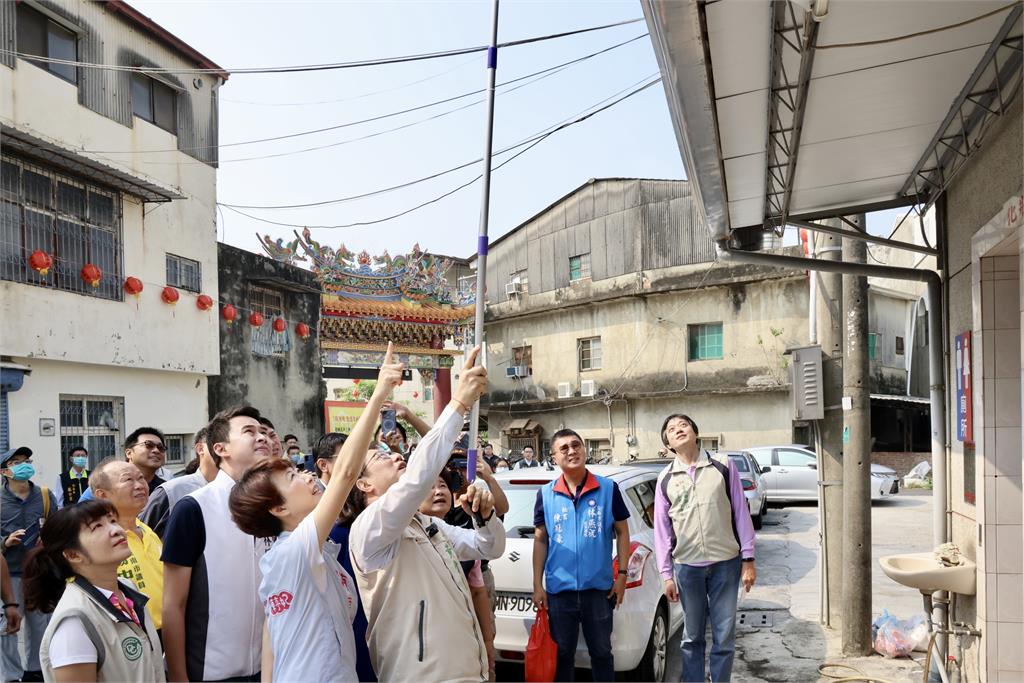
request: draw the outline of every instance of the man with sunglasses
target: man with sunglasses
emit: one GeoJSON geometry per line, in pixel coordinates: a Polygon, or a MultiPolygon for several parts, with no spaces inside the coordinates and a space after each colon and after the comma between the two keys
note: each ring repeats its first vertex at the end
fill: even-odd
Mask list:
{"type": "Polygon", "coordinates": [[[150,495],[161,484],[166,481],[155,474],[164,466],[166,458],[166,447],[163,433],[154,427],[140,427],[131,433],[126,439],[124,447],[126,460],[139,468],[148,484],[150,495]]]}

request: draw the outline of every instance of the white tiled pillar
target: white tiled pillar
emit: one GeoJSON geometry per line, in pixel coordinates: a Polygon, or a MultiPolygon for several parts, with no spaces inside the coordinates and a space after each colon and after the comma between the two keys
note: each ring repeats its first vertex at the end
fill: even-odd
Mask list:
{"type": "Polygon", "coordinates": [[[981,519],[985,553],[979,560],[979,596],[978,613],[983,632],[982,669],[988,682],[1024,680],[1024,498],[1022,494],[1022,365],[1021,332],[1024,313],[1019,255],[1007,255],[981,258],[981,329],[976,331],[975,349],[980,350],[982,378],[983,406],[981,421],[983,431],[979,451],[982,456],[979,489],[983,503],[981,519]]]}

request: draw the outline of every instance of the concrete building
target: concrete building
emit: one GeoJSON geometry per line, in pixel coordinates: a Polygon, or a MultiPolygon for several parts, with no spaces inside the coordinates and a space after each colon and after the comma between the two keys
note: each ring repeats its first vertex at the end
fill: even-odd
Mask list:
{"type": "Polygon", "coordinates": [[[209,414],[243,403],[254,405],[273,422],[279,435],[296,434],[305,452],[323,432],[323,406],[326,390],[321,374],[318,334],[320,311],[320,287],[315,275],[307,270],[222,243],[218,247],[219,304],[236,306],[239,318],[230,326],[222,325],[220,348],[220,374],[208,380],[209,414]],[[263,324],[256,328],[247,320],[255,312],[263,317],[263,324]],[[305,340],[295,331],[298,324],[307,324],[309,335],[305,340]],[[284,320],[284,331],[278,331],[272,326],[277,319],[284,320]]]}
{"type": "MultiPolygon", "coordinates": [[[[583,435],[594,459],[654,456],[661,447],[660,428],[666,415],[682,411],[697,420],[705,447],[731,449],[774,443],[811,443],[806,422],[793,422],[787,349],[808,343],[808,279],[805,272],[715,263],[713,245],[696,210],[689,183],[683,181],[598,178],[573,191],[492,244],[489,249],[486,326],[492,388],[486,404],[490,439],[516,455],[526,443],[545,451],[550,434],[565,425],[583,435]]],[[[872,380],[880,437],[886,437],[885,424],[898,432],[879,442],[880,450],[905,450],[905,435],[893,417],[916,400],[907,396],[907,363],[915,347],[906,343],[915,298],[909,293],[873,286],[869,301],[874,339],[871,356],[872,380]]]]}
{"type": "Polygon", "coordinates": [[[192,433],[207,420],[207,376],[220,372],[218,310],[200,310],[195,303],[201,293],[217,297],[217,257],[215,229],[217,90],[229,74],[124,2],[60,1],[0,3],[0,44],[7,50],[46,59],[168,69],[210,68],[200,76],[146,73],[80,67],[0,52],[0,126],[3,175],[0,221],[0,346],[3,366],[0,448],[21,444],[32,447],[40,482],[53,482],[71,445],[85,444],[93,462],[117,452],[127,432],[142,425],[160,427],[168,436],[170,466],[185,462],[192,433]],[[89,263],[101,272],[95,285],[85,283],[79,272],[89,263]],[[162,301],[162,288],[172,286],[180,299],[173,305],[162,301]],[[136,296],[125,292],[126,278],[136,278],[143,288],[136,296]]]}
{"type": "MultiPolygon", "coordinates": [[[[972,631],[950,641],[958,675],[965,681],[1024,681],[1024,497],[1022,493],[1022,280],[1024,260],[1024,118],[1021,95],[1024,6],[973,1],[864,3],[786,2],[760,4],[642,1],[679,144],[711,235],[729,260],[788,267],[813,266],[737,249],[740,236],[899,206],[932,208],[928,260],[920,257],[917,225],[898,232],[903,262],[880,276],[929,282],[928,340],[932,412],[931,442],[935,483],[931,545],[953,542],[976,567],[974,586],[956,596],[954,615],[939,623],[958,622],[972,631]]],[[[857,628],[847,629],[843,613],[843,649],[852,644],[859,651],[871,628],[859,618],[857,628]]],[[[844,608],[868,599],[872,585],[850,581],[856,600],[842,600],[844,608]]],[[[859,563],[844,555],[844,571],[859,563]]],[[[868,258],[868,268],[883,268],[868,258]]]]}

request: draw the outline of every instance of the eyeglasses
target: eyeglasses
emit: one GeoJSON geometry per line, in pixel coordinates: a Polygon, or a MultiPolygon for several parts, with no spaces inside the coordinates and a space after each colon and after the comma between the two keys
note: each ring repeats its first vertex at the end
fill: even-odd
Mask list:
{"type": "Polygon", "coordinates": [[[160,452],[166,452],[167,448],[164,444],[147,440],[140,442],[136,443],[133,447],[138,446],[142,446],[148,450],[152,450],[156,449],[160,452]]]}

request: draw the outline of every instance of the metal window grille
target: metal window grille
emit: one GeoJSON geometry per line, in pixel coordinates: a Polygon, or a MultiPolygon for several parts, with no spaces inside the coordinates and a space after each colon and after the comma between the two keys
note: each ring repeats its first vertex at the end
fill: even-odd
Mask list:
{"type": "Polygon", "coordinates": [[[528,293],[528,271],[524,269],[512,273],[511,278],[511,282],[519,283],[521,292],[524,294],[528,293]]]}
{"type": "Polygon", "coordinates": [[[187,435],[165,435],[165,444],[167,448],[165,463],[167,465],[185,464],[185,456],[187,439],[187,435]]]}
{"type": "Polygon", "coordinates": [[[593,337],[580,340],[579,349],[579,367],[580,371],[601,369],[602,359],[601,337],[593,337]]]}
{"type": "Polygon", "coordinates": [[[905,351],[905,344],[904,337],[900,336],[895,336],[895,353],[898,355],[904,355],[905,351]]]}
{"type": "MultiPolygon", "coordinates": [[[[59,398],[60,434],[61,452],[62,460],[66,461],[71,448],[82,445],[89,451],[89,468],[93,467],[105,458],[117,455],[120,443],[123,437],[122,428],[124,421],[124,399],[120,397],[69,395],[62,394],[59,398]]],[[[70,463],[64,462],[62,467],[67,467],[70,463]]]]}
{"type": "Polygon", "coordinates": [[[524,346],[522,347],[516,347],[512,349],[513,353],[513,366],[526,366],[528,375],[533,375],[532,360],[532,346],[524,346]]]}
{"type": "Polygon", "coordinates": [[[0,279],[53,288],[106,299],[123,300],[122,280],[123,262],[121,220],[121,199],[119,194],[18,158],[5,155],[0,159],[2,182],[0,186],[0,279]],[[44,251],[54,259],[48,275],[43,276],[28,265],[29,258],[35,250],[44,251]],[[99,286],[93,287],[82,280],[80,270],[87,263],[95,264],[103,271],[99,286]]]}
{"type": "Polygon", "coordinates": [[[723,328],[722,323],[710,323],[688,326],[689,353],[688,358],[692,361],[714,359],[720,359],[724,358],[723,349],[723,328]]]}
{"type": "Polygon", "coordinates": [[[166,277],[168,285],[197,293],[201,291],[201,264],[197,261],[172,254],[166,254],[166,277]]]}
{"type": "Polygon", "coordinates": [[[283,306],[282,295],[278,292],[261,287],[251,286],[249,290],[249,307],[252,312],[260,312],[264,317],[264,324],[258,328],[251,327],[252,333],[252,350],[255,355],[264,356],[282,355],[291,350],[290,330],[286,327],[284,332],[274,332],[272,325],[274,318],[283,316],[283,306]]]}
{"type": "Polygon", "coordinates": [[[570,281],[589,279],[591,276],[591,253],[586,253],[571,257],[569,261],[570,269],[570,281]]]}

